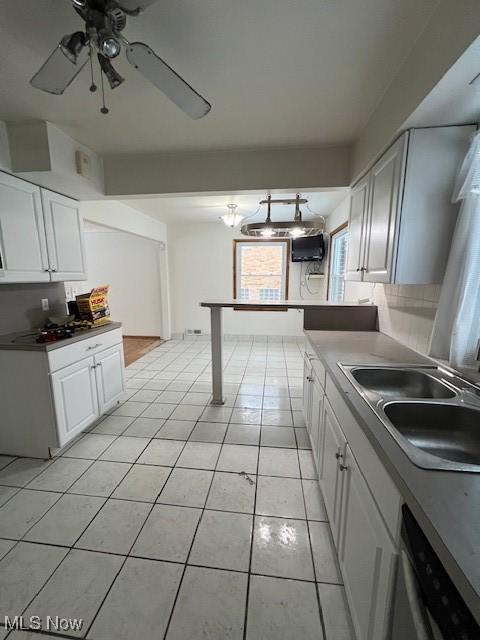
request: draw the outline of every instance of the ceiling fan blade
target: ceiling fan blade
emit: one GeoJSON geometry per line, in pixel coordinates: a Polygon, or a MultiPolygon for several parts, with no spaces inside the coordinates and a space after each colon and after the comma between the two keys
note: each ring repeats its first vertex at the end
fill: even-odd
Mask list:
{"type": "Polygon", "coordinates": [[[59,44],[55,49],[36,74],[32,78],[30,82],[33,87],[52,94],[59,95],[63,94],[64,92],[84,67],[88,59],[88,50],[84,49],[79,53],[76,63],[67,57],[59,44]]]}
{"type": "Polygon", "coordinates": [[[128,12],[132,12],[134,13],[139,12],[145,10],[149,6],[153,4],[159,0],[117,0],[120,7],[128,12]]]}
{"type": "Polygon", "coordinates": [[[126,49],[128,61],[182,110],[193,119],[199,119],[208,114],[211,109],[211,105],[183,79],[148,46],[143,43],[136,42],[129,45],[126,49]]]}

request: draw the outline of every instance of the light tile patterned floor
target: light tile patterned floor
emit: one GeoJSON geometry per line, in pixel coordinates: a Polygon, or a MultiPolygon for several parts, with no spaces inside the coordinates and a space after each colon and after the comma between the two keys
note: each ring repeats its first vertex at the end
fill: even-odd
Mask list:
{"type": "Polygon", "coordinates": [[[64,636],[108,640],[139,638],[165,640],[353,640],[339,571],[301,411],[303,362],[300,343],[226,342],[224,350],[226,406],[210,407],[210,344],[205,341],[168,341],[127,368],[127,392],[122,404],[49,462],[0,456],[0,639],[15,640],[46,637],[3,629],[4,615],[34,615],[84,619],[81,631],[62,630],[64,636]]]}

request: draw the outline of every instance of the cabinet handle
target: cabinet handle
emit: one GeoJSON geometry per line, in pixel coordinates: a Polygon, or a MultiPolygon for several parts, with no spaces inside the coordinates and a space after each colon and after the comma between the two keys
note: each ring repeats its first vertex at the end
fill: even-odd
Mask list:
{"type": "Polygon", "coordinates": [[[306,377],[308,378],[306,378],[308,382],[312,382],[313,380],[313,378],[309,376],[306,377]]]}
{"type": "Polygon", "coordinates": [[[96,343],[98,344],[92,345],[86,348],[87,351],[95,349],[102,346],[102,344],[100,343],[96,343]]]}
{"type": "Polygon", "coordinates": [[[51,271],[51,272],[55,272],[58,270],[56,268],[52,268],[51,271]]]}
{"type": "Polygon", "coordinates": [[[91,365],[90,368],[92,370],[96,369],[97,365],[91,365]]]}
{"type": "Polygon", "coordinates": [[[48,268],[44,269],[45,272],[49,272],[52,271],[48,268]]]}
{"type": "Polygon", "coordinates": [[[342,459],[343,459],[343,454],[342,454],[338,452],[335,455],[335,456],[337,460],[342,459]]]}
{"type": "Polygon", "coordinates": [[[348,465],[346,465],[340,464],[339,467],[340,471],[342,471],[342,472],[348,469],[348,465]]]}

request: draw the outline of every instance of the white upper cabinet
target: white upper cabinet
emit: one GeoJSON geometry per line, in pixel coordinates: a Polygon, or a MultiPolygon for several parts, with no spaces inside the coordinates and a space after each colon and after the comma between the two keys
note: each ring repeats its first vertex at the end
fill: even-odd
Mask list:
{"type": "Polygon", "coordinates": [[[404,133],[352,189],[349,226],[349,252],[345,279],[396,284],[435,284],[442,283],[448,257],[451,239],[459,207],[451,201],[457,172],[468,148],[470,138],[476,128],[472,125],[459,126],[413,129],[404,133]]]}
{"type": "Polygon", "coordinates": [[[47,245],[52,281],[79,280],[86,280],[86,265],[82,221],[79,207],[77,202],[64,196],[42,189],[42,199],[46,233],[47,245]]]}
{"type": "Polygon", "coordinates": [[[372,169],[370,173],[370,202],[365,237],[364,280],[371,282],[381,282],[388,283],[392,281],[392,274],[394,259],[396,222],[402,193],[404,169],[408,137],[404,135],[398,140],[372,169]]]}
{"type": "Polygon", "coordinates": [[[0,172],[0,283],[42,282],[87,279],[83,231],[78,202],[64,196],[46,190],[14,176],[0,172]]]}
{"type": "Polygon", "coordinates": [[[4,173],[0,173],[0,283],[25,282],[41,282],[50,280],[41,200],[39,187],[4,173]]]}
{"type": "Polygon", "coordinates": [[[357,281],[362,280],[363,257],[365,244],[364,239],[368,210],[370,187],[370,176],[368,175],[358,182],[352,190],[351,197],[348,243],[348,252],[345,279],[357,281]]]}

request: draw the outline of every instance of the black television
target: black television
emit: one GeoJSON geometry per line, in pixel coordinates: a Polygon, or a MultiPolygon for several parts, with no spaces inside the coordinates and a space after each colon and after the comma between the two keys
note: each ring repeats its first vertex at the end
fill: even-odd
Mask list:
{"type": "Polygon", "coordinates": [[[303,237],[292,239],[292,262],[306,262],[315,261],[319,262],[323,260],[325,255],[325,243],[323,234],[315,236],[303,237]]]}

